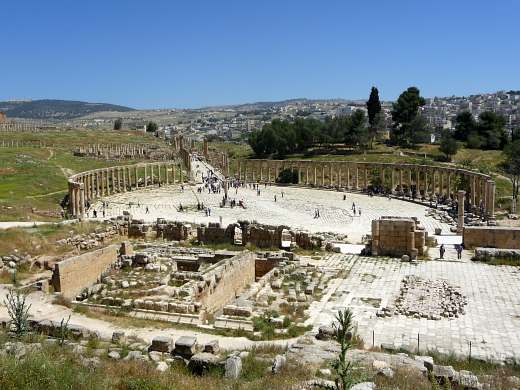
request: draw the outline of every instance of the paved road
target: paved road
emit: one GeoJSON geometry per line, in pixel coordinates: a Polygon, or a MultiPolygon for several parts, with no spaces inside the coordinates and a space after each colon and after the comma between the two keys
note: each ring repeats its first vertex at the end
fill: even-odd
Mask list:
{"type": "MultiPolygon", "coordinates": [[[[427,207],[413,203],[381,197],[370,197],[362,194],[348,193],[347,199],[343,201],[343,193],[333,191],[292,187],[260,186],[260,196],[251,188],[230,189],[229,198],[243,201],[245,208],[238,207],[232,208],[219,206],[224,194],[209,194],[207,190],[195,195],[194,187],[185,186],[183,192],[179,186],[170,186],[113,195],[103,199],[109,202],[106,217],[121,215],[123,211],[128,211],[136,218],[152,222],[158,218],[198,223],[218,222],[221,217],[224,224],[234,223],[238,220],[255,220],[261,223],[277,225],[284,224],[296,229],[304,229],[314,233],[323,232],[333,232],[348,235],[350,243],[359,243],[362,236],[371,232],[371,221],[387,215],[417,217],[428,232],[433,233],[435,228],[440,227],[445,232],[449,232],[449,226],[426,215],[427,207]],[[198,211],[196,206],[198,201],[211,208],[211,217],[206,217],[204,211],[198,211]],[[317,208],[320,212],[320,218],[313,218],[317,208]],[[141,207],[134,206],[130,207],[130,203],[139,203],[141,207]],[[353,202],[356,207],[356,216],[352,209],[353,202]],[[177,210],[182,203],[183,213],[177,210]]],[[[98,210],[102,209],[100,202],[94,205],[98,210]]]]}

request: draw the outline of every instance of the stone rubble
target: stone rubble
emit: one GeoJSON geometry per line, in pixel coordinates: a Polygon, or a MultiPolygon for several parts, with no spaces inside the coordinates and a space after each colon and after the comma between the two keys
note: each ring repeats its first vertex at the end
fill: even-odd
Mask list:
{"type": "Polygon", "coordinates": [[[442,280],[431,280],[425,279],[415,276],[409,275],[403,279],[400,291],[398,296],[393,304],[383,308],[377,312],[377,317],[390,317],[394,315],[403,315],[415,318],[425,318],[431,320],[439,320],[442,318],[456,318],[466,313],[464,308],[467,303],[467,298],[463,295],[459,289],[442,280]]]}

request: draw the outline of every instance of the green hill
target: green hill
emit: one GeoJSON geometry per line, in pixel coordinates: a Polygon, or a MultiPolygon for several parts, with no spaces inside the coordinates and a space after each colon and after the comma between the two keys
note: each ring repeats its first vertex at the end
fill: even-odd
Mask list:
{"type": "Polygon", "coordinates": [[[117,105],[102,103],[92,103],[79,101],[57,100],[47,99],[45,100],[19,101],[8,101],[0,102],[0,110],[6,113],[8,117],[13,118],[38,119],[49,120],[63,120],[76,118],[93,113],[104,111],[110,111],[125,112],[135,110],[131,108],[117,105]]]}

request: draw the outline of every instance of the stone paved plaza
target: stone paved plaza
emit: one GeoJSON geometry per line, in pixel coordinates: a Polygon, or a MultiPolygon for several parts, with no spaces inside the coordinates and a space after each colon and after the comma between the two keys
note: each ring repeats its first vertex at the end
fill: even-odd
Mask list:
{"type": "Polygon", "coordinates": [[[329,324],[338,310],[348,306],[354,311],[358,325],[358,331],[363,338],[366,346],[372,346],[372,332],[374,331],[376,347],[383,343],[393,344],[395,348],[402,348],[413,351],[417,351],[417,337],[419,333],[420,347],[422,352],[432,348],[445,353],[452,352],[466,358],[469,352],[469,342],[472,341],[472,357],[501,361],[512,359],[520,360],[520,297],[517,292],[517,287],[520,283],[520,271],[517,267],[501,266],[494,266],[468,261],[432,261],[420,262],[416,265],[386,258],[371,258],[340,254],[329,254],[322,260],[314,263],[332,273],[341,270],[349,270],[348,276],[333,283],[320,302],[314,302],[310,309],[312,313],[310,322],[316,327],[329,324]],[[458,318],[435,320],[409,318],[402,315],[383,318],[375,316],[378,309],[385,306],[397,296],[403,278],[409,274],[432,280],[445,280],[458,287],[468,300],[464,314],[458,318]]]}
{"type": "MultiPolygon", "coordinates": [[[[362,236],[370,233],[372,220],[388,215],[397,216],[417,217],[426,230],[431,233],[438,227],[449,233],[449,226],[426,215],[427,207],[413,203],[382,197],[372,197],[356,193],[346,193],[346,200],[343,200],[343,192],[292,187],[262,186],[260,196],[251,188],[232,189],[229,193],[230,199],[243,200],[245,207],[224,208],[218,207],[224,194],[196,193],[197,186],[185,186],[183,192],[179,186],[160,187],[113,195],[103,199],[108,202],[106,217],[121,215],[124,210],[129,211],[133,217],[147,221],[153,221],[160,217],[173,220],[199,223],[218,222],[221,217],[224,224],[234,223],[238,220],[255,220],[260,223],[278,225],[283,224],[295,228],[304,229],[314,233],[321,232],[331,232],[347,234],[350,242],[355,243],[359,242],[362,236]],[[197,202],[201,202],[207,207],[211,208],[211,217],[206,217],[204,211],[197,211],[197,202]],[[356,204],[356,211],[361,210],[361,216],[353,216],[352,203],[356,204]],[[320,210],[320,218],[314,218],[315,209],[320,210]],[[185,211],[179,213],[178,209],[181,203],[185,211]],[[145,213],[148,206],[149,213],[145,213]],[[274,201],[275,194],[278,199],[274,201]]],[[[97,202],[94,206],[98,211],[99,218],[102,208],[101,203],[97,202]]]]}

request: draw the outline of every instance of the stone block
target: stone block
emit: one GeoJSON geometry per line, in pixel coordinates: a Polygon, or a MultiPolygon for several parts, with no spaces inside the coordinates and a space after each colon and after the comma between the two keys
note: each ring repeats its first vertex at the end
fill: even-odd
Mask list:
{"type": "Polygon", "coordinates": [[[193,374],[197,375],[201,375],[208,371],[219,367],[219,358],[215,355],[210,353],[202,352],[193,355],[190,359],[188,364],[188,368],[193,374]]]}
{"type": "Polygon", "coordinates": [[[149,348],[149,352],[154,351],[166,353],[171,353],[173,346],[173,339],[169,337],[165,336],[157,336],[153,338],[152,343],[149,348]]]}
{"type": "Polygon", "coordinates": [[[225,365],[225,377],[231,379],[236,379],[240,376],[242,368],[242,359],[238,356],[231,356],[226,360],[225,365]]]}
{"type": "Polygon", "coordinates": [[[187,336],[183,336],[176,340],[175,344],[175,348],[173,353],[189,360],[197,351],[197,340],[195,337],[187,336]]]}
{"type": "Polygon", "coordinates": [[[205,352],[214,354],[218,354],[220,350],[218,340],[213,340],[211,341],[210,341],[204,345],[203,352],[205,352]]]}

